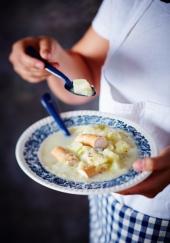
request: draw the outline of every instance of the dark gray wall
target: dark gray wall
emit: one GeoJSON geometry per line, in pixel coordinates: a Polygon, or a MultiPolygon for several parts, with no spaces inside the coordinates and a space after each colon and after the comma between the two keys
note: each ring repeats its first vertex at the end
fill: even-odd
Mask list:
{"type": "MultiPolygon", "coordinates": [[[[35,1],[31,0],[27,1],[19,0],[13,1],[2,1],[0,11],[0,94],[0,103],[1,107],[0,118],[0,199],[1,216],[0,225],[1,242],[26,243],[28,242],[57,243],[73,242],[84,243],[88,242],[88,201],[86,197],[81,196],[77,196],[61,193],[48,189],[36,183],[29,178],[22,172],[17,164],[15,157],[15,145],[19,136],[29,125],[47,115],[41,106],[39,100],[40,97],[48,88],[45,82],[35,85],[30,84],[24,81],[14,73],[11,66],[8,61],[8,57],[12,43],[18,39],[26,36],[45,35],[50,35],[58,39],[63,46],[67,48],[71,46],[74,42],[78,40],[88,27],[102,0],[82,0],[78,1],[64,0],[52,0],[48,1],[42,0],[35,1]]],[[[98,105],[98,100],[86,105],[73,107],[57,101],[60,111],[64,111],[76,109],[97,109],[98,105]]]]}

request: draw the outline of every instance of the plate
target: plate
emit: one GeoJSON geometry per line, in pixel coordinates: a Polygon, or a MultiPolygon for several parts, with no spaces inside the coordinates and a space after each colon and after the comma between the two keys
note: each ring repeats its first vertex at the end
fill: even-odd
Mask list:
{"type": "MultiPolygon", "coordinates": [[[[52,173],[46,170],[41,163],[38,157],[38,152],[41,145],[44,140],[50,135],[59,130],[58,126],[57,126],[52,117],[48,117],[38,121],[25,130],[18,140],[16,147],[16,157],[19,165],[24,172],[31,178],[42,185],[55,190],[67,193],[85,195],[91,194],[102,193],[115,192],[126,189],[135,185],[141,182],[147,178],[152,172],[142,172],[138,173],[131,168],[125,173],[113,179],[109,180],[94,182],[87,183],[68,180],[58,177],[52,173]]],[[[82,125],[95,124],[104,124],[109,126],[113,128],[117,128],[122,129],[130,134],[133,138],[137,146],[140,158],[157,155],[157,148],[155,143],[151,136],[142,128],[138,125],[130,121],[116,116],[108,113],[104,113],[97,111],[74,111],[62,113],[61,115],[67,127],[82,125]]]]}

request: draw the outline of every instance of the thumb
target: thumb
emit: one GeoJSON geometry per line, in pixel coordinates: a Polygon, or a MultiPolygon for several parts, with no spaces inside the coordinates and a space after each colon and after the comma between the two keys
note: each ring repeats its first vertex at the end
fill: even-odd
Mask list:
{"type": "Polygon", "coordinates": [[[140,172],[141,171],[154,171],[163,170],[169,167],[170,167],[170,149],[168,148],[164,150],[156,157],[146,158],[145,158],[141,160],[138,160],[134,162],[133,167],[136,171],[140,172]]]}
{"type": "Polygon", "coordinates": [[[51,55],[51,48],[52,50],[51,44],[51,40],[48,38],[44,38],[40,39],[39,43],[39,47],[40,51],[39,49],[40,55],[41,57],[46,60],[50,59],[51,55]]]}
{"type": "Polygon", "coordinates": [[[145,159],[137,160],[135,161],[133,165],[134,170],[138,172],[147,171],[151,171],[153,170],[153,166],[155,162],[155,159],[151,158],[143,158],[145,159]]]}
{"type": "Polygon", "coordinates": [[[56,53],[57,53],[56,49],[57,49],[56,41],[51,38],[42,38],[41,40],[40,38],[39,46],[40,50],[39,53],[40,51],[40,56],[44,59],[48,61],[50,63],[55,67],[57,68],[59,67],[59,63],[60,62],[56,61],[57,57],[56,53]]]}

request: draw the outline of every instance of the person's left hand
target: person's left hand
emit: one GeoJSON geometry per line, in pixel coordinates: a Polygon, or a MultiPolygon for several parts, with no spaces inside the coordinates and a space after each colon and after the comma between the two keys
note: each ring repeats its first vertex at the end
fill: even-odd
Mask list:
{"type": "Polygon", "coordinates": [[[138,160],[133,164],[133,168],[137,171],[153,171],[151,175],[145,180],[137,185],[126,190],[124,190],[117,193],[125,195],[140,194],[150,198],[154,197],[166,187],[170,182],[170,146],[169,146],[160,152],[159,156],[150,158],[146,158],[142,160],[138,160]]]}

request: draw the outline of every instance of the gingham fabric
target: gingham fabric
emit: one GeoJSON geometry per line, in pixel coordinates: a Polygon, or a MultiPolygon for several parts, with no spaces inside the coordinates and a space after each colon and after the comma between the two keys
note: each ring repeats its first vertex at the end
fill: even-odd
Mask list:
{"type": "Polygon", "coordinates": [[[89,196],[90,210],[90,243],[131,243],[129,242],[136,243],[148,243],[152,242],[154,243],[158,242],[160,243],[165,242],[170,243],[170,220],[164,220],[148,216],[134,210],[133,209],[121,204],[116,200],[110,195],[101,195],[89,196]]]}

